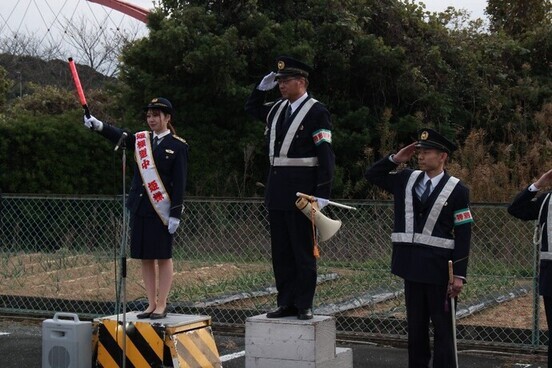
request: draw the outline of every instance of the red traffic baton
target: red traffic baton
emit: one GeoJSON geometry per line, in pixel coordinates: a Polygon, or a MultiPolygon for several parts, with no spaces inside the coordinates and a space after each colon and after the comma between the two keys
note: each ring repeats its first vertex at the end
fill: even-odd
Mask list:
{"type": "Polygon", "coordinates": [[[80,80],[76,67],[74,60],[70,57],[68,59],[69,65],[74,83],[77,91],[80,102],[84,110],[86,117],[90,118],[90,113],[88,108],[86,99],[80,80]]]}

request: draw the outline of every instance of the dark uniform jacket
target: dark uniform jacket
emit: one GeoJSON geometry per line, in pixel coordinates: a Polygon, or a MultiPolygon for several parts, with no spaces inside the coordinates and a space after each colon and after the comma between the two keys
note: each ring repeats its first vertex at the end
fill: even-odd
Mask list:
{"type": "Polygon", "coordinates": [[[538,232],[540,240],[540,248],[541,254],[539,278],[539,294],[545,296],[552,296],[552,261],[549,244],[549,234],[552,235],[552,225],[548,224],[547,220],[550,209],[550,202],[551,192],[543,193],[537,197],[538,192],[529,191],[527,188],[518,194],[508,208],[508,212],[513,216],[522,220],[538,220],[538,232]]]}
{"type": "MultiPolygon", "coordinates": [[[[170,213],[170,217],[180,218],[183,207],[183,201],[185,193],[187,170],[188,146],[182,138],[169,134],[162,139],[153,153],[154,160],[160,177],[171,201],[170,213]]],[[[158,216],[150,201],[142,180],[140,172],[135,160],[134,161],[134,172],[130,189],[126,205],[132,215],[138,214],[142,216],[158,216]]],[[[118,142],[124,130],[104,123],[102,131],[99,133],[113,142],[118,142]]],[[[135,145],[135,134],[129,134],[125,143],[127,148],[134,151],[135,145]]]]}
{"type": "MultiPolygon", "coordinates": [[[[335,157],[331,144],[325,141],[316,146],[313,139],[313,133],[321,129],[331,130],[330,114],[323,104],[317,102],[305,116],[294,137],[288,152],[288,158],[295,158],[318,157],[318,166],[313,167],[297,166],[270,166],[265,193],[265,204],[268,209],[287,210],[295,209],[296,193],[300,192],[323,198],[329,198],[331,190],[331,183],[333,176],[335,164],[335,157]]],[[[271,124],[277,109],[270,111],[274,104],[282,100],[264,104],[267,92],[255,89],[247,100],[245,107],[246,112],[262,121],[266,122],[265,135],[268,149],[270,138],[271,124]]],[[[286,130],[280,128],[284,119],[284,110],[279,116],[274,149],[274,155],[278,157],[286,130]]],[[[293,114],[290,118],[294,118],[310,97],[308,97],[303,103],[293,114]]]]}
{"type": "MultiPolygon", "coordinates": [[[[450,249],[412,242],[393,242],[392,265],[391,269],[392,273],[407,280],[415,282],[439,285],[444,285],[448,283],[448,261],[452,259],[454,275],[464,277],[466,276],[471,236],[471,212],[469,212],[469,190],[459,181],[450,194],[437,219],[431,236],[446,239],[453,239],[454,249],[450,249]],[[455,220],[458,213],[469,214],[469,219],[455,226],[455,220]]],[[[368,169],[365,174],[366,179],[373,184],[394,195],[394,233],[405,233],[406,209],[405,201],[407,183],[414,170],[406,169],[393,173],[397,166],[387,156],[368,169]]],[[[423,206],[415,192],[415,188],[423,177],[423,173],[419,175],[417,181],[412,187],[413,209],[414,233],[421,233],[437,198],[451,176],[445,173],[423,206]]]]}

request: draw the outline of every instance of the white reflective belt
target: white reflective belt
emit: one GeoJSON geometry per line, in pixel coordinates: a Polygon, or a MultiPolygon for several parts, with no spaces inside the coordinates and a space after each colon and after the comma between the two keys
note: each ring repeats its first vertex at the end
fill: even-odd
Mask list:
{"type": "Polygon", "coordinates": [[[454,249],[454,239],[443,238],[434,236],[416,233],[392,233],[391,238],[393,242],[408,243],[415,243],[427,245],[442,248],[450,249],[454,249]]]}
{"type": "Polygon", "coordinates": [[[278,157],[274,157],[272,166],[294,166],[313,167],[318,166],[318,157],[296,158],[278,157]]]}
{"type": "Polygon", "coordinates": [[[540,252],[540,259],[547,260],[552,260],[552,252],[540,252]]]}
{"type": "Polygon", "coordinates": [[[432,236],[435,225],[448,198],[458,183],[460,179],[451,176],[439,194],[432,207],[421,234],[414,232],[414,222],[413,187],[419,177],[423,172],[419,170],[416,170],[411,173],[405,189],[405,230],[401,233],[392,233],[391,237],[393,242],[413,243],[418,243],[448,249],[454,249],[454,239],[443,238],[432,236]]]}
{"type": "MultiPolygon", "coordinates": [[[[270,137],[269,157],[272,166],[308,166],[310,167],[318,165],[318,157],[294,158],[289,158],[287,157],[290,146],[297,131],[304,118],[317,101],[316,99],[310,97],[303,105],[293,120],[284,138],[278,157],[274,157],[274,151],[276,136],[276,128],[279,117],[283,108],[286,104],[282,101],[273,117],[271,126],[270,137]]],[[[271,111],[276,107],[275,105],[271,111]]]]}
{"type": "Polygon", "coordinates": [[[150,135],[149,131],[144,131],[135,133],[135,157],[142,179],[146,191],[150,202],[164,224],[167,225],[169,217],[171,204],[170,199],[157,170],[153,156],[153,151],[150,142],[150,135]]]}

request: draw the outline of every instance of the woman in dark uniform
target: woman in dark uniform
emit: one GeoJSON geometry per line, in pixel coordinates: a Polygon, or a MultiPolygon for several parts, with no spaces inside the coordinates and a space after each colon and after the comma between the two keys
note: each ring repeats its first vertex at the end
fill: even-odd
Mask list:
{"type": "MultiPolygon", "coordinates": [[[[183,138],[176,136],[172,123],[174,112],[171,102],[164,98],[155,98],[145,107],[147,124],[151,130],[128,134],[124,142],[129,149],[133,149],[135,154],[134,174],[126,205],[130,212],[130,226],[131,230],[130,247],[131,258],[141,259],[142,273],[149,305],[146,310],[138,314],[137,318],[161,319],[167,315],[167,299],[172,283],[173,276],[172,247],[173,235],[179,225],[183,207],[187,170],[188,146],[183,138]],[[158,280],[156,276],[156,265],[158,269],[158,280]]],[[[125,132],[121,129],[102,122],[91,115],[88,119],[85,115],[84,125],[117,144],[125,132]]]]}

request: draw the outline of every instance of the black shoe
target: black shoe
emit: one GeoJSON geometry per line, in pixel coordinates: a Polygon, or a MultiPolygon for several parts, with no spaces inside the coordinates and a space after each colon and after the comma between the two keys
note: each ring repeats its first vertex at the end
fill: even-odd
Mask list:
{"type": "Polygon", "coordinates": [[[313,318],[313,313],[311,308],[307,308],[305,309],[299,309],[298,311],[297,318],[300,320],[308,320],[313,318]]]}
{"type": "Polygon", "coordinates": [[[297,314],[297,310],[295,307],[285,306],[280,306],[274,310],[267,313],[266,316],[268,318],[281,318],[291,316],[296,316],[297,314]]]}
{"type": "Polygon", "coordinates": [[[150,317],[148,318],[153,319],[161,319],[166,317],[168,309],[168,307],[165,307],[164,311],[161,313],[151,313],[150,317]]]}
{"type": "Polygon", "coordinates": [[[137,320],[138,319],[143,319],[150,318],[150,315],[153,313],[151,312],[143,312],[136,315],[137,320]]]}

